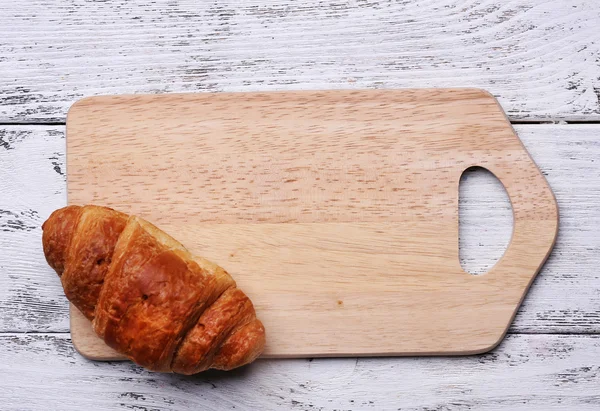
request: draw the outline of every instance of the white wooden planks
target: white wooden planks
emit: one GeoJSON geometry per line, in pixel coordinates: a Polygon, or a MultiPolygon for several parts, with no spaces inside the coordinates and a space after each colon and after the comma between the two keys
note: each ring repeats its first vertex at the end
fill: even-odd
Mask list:
{"type": "Polygon", "coordinates": [[[600,335],[509,335],[496,351],[489,354],[465,357],[285,360],[259,360],[250,366],[227,373],[210,372],[191,377],[152,373],[126,362],[97,363],[86,360],[76,354],[68,337],[64,335],[42,334],[34,335],[0,334],[0,396],[3,410],[48,409],[72,410],[91,409],[114,410],[297,410],[422,410],[572,410],[597,411],[600,400],[597,388],[600,384],[600,335]]]}
{"type": "Polygon", "coordinates": [[[13,0],[0,3],[0,122],[64,122],[67,109],[77,99],[88,95],[130,93],[366,88],[481,87],[493,92],[512,119],[527,121],[554,119],[581,120],[600,119],[600,30],[600,5],[594,0],[568,0],[557,2],[533,0],[503,2],[498,0],[371,2],[293,2],[289,1],[249,2],[226,1],[218,2],[167,1],[89,2],[50,0],[13,0]]]}
{"type": "MultiPolygon", "coordinates": [[[[528,150],[545,175],[557,198],[561,217],[556,247],[534,283],[513,324],[512,332],[600,332],[600,284],[597,271],[600,236],[597,229],[600,224],[600,145],[597,141],[600,127],[593,125],[518,125],[516,130],[528,150]]],[[[45,262],[41,249],[41,224],[53,210],[66,204],[64,126],[4,126],[0,132],[0,248],[0,331],[68,331],[68,306],[58,279],[45,262]]],[[[470,263],[490,266],[494,261],[481,259],[486,249],[498,250],[510,229],[506,219],[490,220],[485,208],[481,208],[481,219],[475,219],[465,227],[465,235],[477,238],[483,252],[473,251],[477,260],[470,263]]],[[[464,194],[463,207],[479,207],[501,199],[494,191],[498,183],[490,178],[486,184],[464,194]]],[[[507,201],[494,203],[505,210],[507,201]]]]}
{"type": "MultiPolygon", "coordinates": [[[[289,89],[426,87],[475,86],[490,89],[513,120],[530,121],[542,120],[599,121],[599,4],[592,0],[453,1],[389,2],[240,2],[198,3],[187,0],[110,2],[17,0],[0,3],[0,123],[64,122],[66,110],[79,97],[99,94],[190,91],[243,91],[289,89]]],[[[260,370],[242,370],[234,375],[212,374],[183,379],[139,373],[128,363],[98,365],[76,357],[66,335],[28,336],[2,333],[9,331],[68,331],[68,308],[58,281],[46,267],[37,245],[40,238],[39,225],[51,210],[66,204],[63,126],[0,127],[0,368],[2,409],[233,409],[388,409],[587,409],[598,410],[598,351],[594,335],[509,335],[504,345],[486,356],[463,359],[334,360],[259,362],[260,370]],[[68,401],[58,393],[62,387],[71,394],[68,401]],[[554,341],[587,341],[554,345],[554,341]]],[[[516,318],[511,332],[538,333],[599,333],[600,316],[598,264],[600,215],[598,125],[574,126],[517,126],[517,131],[556,193],[561,213],[561,232],[553,255],[542,270],[516,318]]],[[[485,214],[490,224],[470,223],[466,230],[483,245],[471,250],[478,259],[465,261],[480,269],[494,262],[481,257],[480,250],[497,250],[498,239],[507,237],[507,221],[485,214]]],[[[465,195],[462,206],[478,208],[494,199],[495,182],[476,172],[468,176],[485,184],[465,195]]],[[[489,211],[503,215],[507,209],[489,211]]]]}

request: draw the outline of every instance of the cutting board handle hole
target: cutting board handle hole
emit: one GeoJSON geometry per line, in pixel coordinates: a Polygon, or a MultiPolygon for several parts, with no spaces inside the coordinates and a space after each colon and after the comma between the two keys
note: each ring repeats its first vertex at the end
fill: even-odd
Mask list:
{"type": "Polygon", "coordinates": [[[482,167],[470,167],[462,173],[459,184],[459,205],[458,209],[459,219],[459,258],[462,269],[471,274],[480,275],[489,271],[503,255],[511,239],[513,224],[513,212],[509,197],[503,185],[494,174],[482,167]]]}

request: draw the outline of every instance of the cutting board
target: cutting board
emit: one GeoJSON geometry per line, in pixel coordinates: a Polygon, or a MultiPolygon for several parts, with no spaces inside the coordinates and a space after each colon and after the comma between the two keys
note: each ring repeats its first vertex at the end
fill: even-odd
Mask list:
{"type": "MultiPolygon", "coordinates": [[[[529,287],[554,244],[558,219],[557,206],[551,189],[518,138],[498,103],[489,93],[476,89],[424,89],[416,90],[321,91],[107,96],[87,98],[76,103],[68,113],[67,130],[68,203],[105,205],[144,217],[183,242],[191,251],[223,265],[252,300],[267,332],[266,357],[469,354],[488,351],[501,341],[529,287]],[[458,257],[458,184],[463,171],[472,166],[482,166],[498,177],[508,191],[514,215],[513,235],[505,254],[486,275],[470,275],[462,270],[458,257]]],[[[95,359],[121,359],[94,335],[88,321],[72,307],[71,328],[73,343],[84,356],[95,359]]]]}

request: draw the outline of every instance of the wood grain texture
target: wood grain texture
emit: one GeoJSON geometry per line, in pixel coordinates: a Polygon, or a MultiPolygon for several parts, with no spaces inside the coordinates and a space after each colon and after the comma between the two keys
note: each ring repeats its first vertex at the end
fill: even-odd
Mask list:
{"type": "MultiPolygon", "coordinates": [[[[596,335],[508,335],[497,350],[477,357],[298,360],[261,360],[252,367],[232,374],[211,374],[190,378],[149,374],[129,362],[105,363],[89,362],[77,355],[67,335],[4,335],[0,344],[0,396],[5,410],[39,409],[123,409],[154,410],[223,409],[374,410],[463,410],[598,409],[598,347],[584,343],[596,335]],[[70,391],[69,401],[65,401],[62,389],[70,391]]],[[[561,212],[560,228],[556,247],[529,292],[511,328],[511,333],[600,333],[600,290],[598,272],[600,209],[600,145],[596,139],[600,132],[598,125],[516,125],[516,131],[555,191],[561,212]]],[[[46,264],[39,246],[41,239],[40,225],[52,210],[66,205],[64,126],[2,126],[0,130],[0,331],[68,331],[68,306],[57,277],[46,264]]],[[[464,221],[462,246],[469,247],[462,264],[475,270],[486,270],[496,261],[487,254],[500,255],[511,226],[506,218],[511,206],[502,199],[499,182],[478,171],[466,172],[465,179],[474,183],[465,185],[460,205],[476,218],[464,221]]]]}
{"type": "MultiPolygon", "coordinates": [[[[76,99],[97,94],[345,88],[371,88],[479,86],[493,91],[513,120],[598,120],[599,63],[598,2],[591,0],[544,1],[532,0],[501,2],[496,0],[369,2],[238,2],[144,1],[18,0],[0,3],[0,123],[64,122],[67,110],[76,99]]],[[[149,374],[129,363],[92,363],[77,356],[67,335],[6,335],[0,335],[0,408],[8,410],[47,409],[223,410],[228,409],[360,410],[365,409],[441,410],[598,409],[598,347],[595,335],[509,335],[498,349],[486,355],[463,358],[414,358],[259,361],[252,368],[231,374],[210,374],[191,379],[149,374]]],[[[517,125],[516,130],[553,188],[561,210],[560,233],[553,253],[537,277],[512,326],[511,333],[600,333],[600,289],[598,271],[600,248],[600,150],[598,125],[517,125]]],[[[57,278],[46,265],[38,245],[41,239],[40,225],[53,209],[66,205],[64,126],[4,126],[0,127],[0,332],[68,331],[68,306],[57,278]]],[[[478,272],[488,270],[502,253],[510,232],[510,204],[501,196],[500,183],[479,171],[468,172],[460,203],[469,219],[460,234],[462,266],[478,272]]]]}
{"type": "Polygon", "coordinates": [[[53,330],[68,330],[68,319],[61,313],[67,310],[61,285],[50,276],[41,246],[41,225],[54,209],[60,208],[66,204],[65,146],[64,127],[29,127],[0,127],[0,250],[0,331],[53,330]]]}
{"type": "MultiPolygon", "coordinates": [[[[196,94],[98,97],[81,100],[69,110],[67,125],[68,203],[105,205],[145,218],[176,237],[193,252],[223,266],[250,297],[269,334],[264,354],[270,357],[441,354],[467,354],[490,350],[501,340],[527,290],[553,246],[558,224],[556,202],[545,180],[521,144],[494,98],[480,89],[421,89],[417,90],[196,94]],[[485,166],[498,176],[510,195],[514,217],[513,236],[504,256],[487,274],[473,277],[461,269],[458,257],[458,185],[462,172],[474,165],[485,166]]],[[[81,353],[99,359],[98,345],[84,347],[84,341],[76,341],[81,353]]],[[[71,320],[71,330],[89,325],[71,320]]]]}
{"type": "Polygon", "coordinates": [[[92,2],[77,0],[15,0],[0,3],[0,122],[61,122],[71,104],[81,97],[102,94],[219,91],[253,91],[340,88],[483,87],[497,96],[511,118],[525,121],[545,119],[587,120],[600,118],[600,5],[594,0],[534,0],[512,1],[487,0],[399,1],[292,2],[288,1],[249,2],[133,1],[92,2]]]}
{"type": "Polygon", "coordinates": [[[130,363],[121,362],[103,363],[87,361],[75,353],[70,340],[64,335],[19,335],[0,335],[0,396],[3,410],[44,409],[76,410],[87,409],[120,410],[316,410],[322,411],[345,410],[444,410],[448,411],[471,410],[597,410],[600,402],[597,388],[600,384],[600,336],[522,335],[509,335],[495,352],[468,357],[291,360],[260,360],[247,367],[227,373],[210,372],[191,377],[151,373],[130,363]]]}
{"type": "MultiPolygon", "coordinates": [[[[600,226],[600,145],[597,140],[600,128],[596,125],[516,125],[516,131],[548,180],[557,198],[561,214],[560,227],[556,247],[537,278],[514,321],[511,332],[541,333],[600,333],[600,288],[597,269],[600,252],[600,236],[596,227],[600,226]]],[[[3,126],[0,130],[0,238],[0,332],[29,332],[34,331],[69,332],[68,306],[58,279],[46,263],[41,248],[41,224],[53,210],[66,205],[65,146],[64,126],[3,126]]],[[[466,172],[465,178],[478,184],[466,184],[460,205],[471,213],[474,219],[464,221],[461,243],[468,250],[461,263],[475,270],[486,271],[497,261],[489,256],[501,256],[512,226],[506,217],[510,212],[510,204],[503,199],[499,182],[480,172],[466,172]]]]}

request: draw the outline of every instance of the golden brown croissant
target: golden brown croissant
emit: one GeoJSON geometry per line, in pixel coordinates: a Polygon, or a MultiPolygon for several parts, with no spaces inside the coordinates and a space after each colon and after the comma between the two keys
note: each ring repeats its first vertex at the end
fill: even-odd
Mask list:
{"type": "Polygon", "coordinates": [[[157,371],[193,374],[210,368],[229,370],[251,362],[261,354],[265,343],[265,332],[262,324],[256,317],[254,308],[249,298],[240,290],[227,272],[215,264],[193,255],[181,244],[147,221],[105,207],[93,206],[69,206],[55,211],[43,225],[43,247],[47,261],[60,277],[67,298],[92,322],[94,330],[109,346],[146,368],[157,371]]]}

